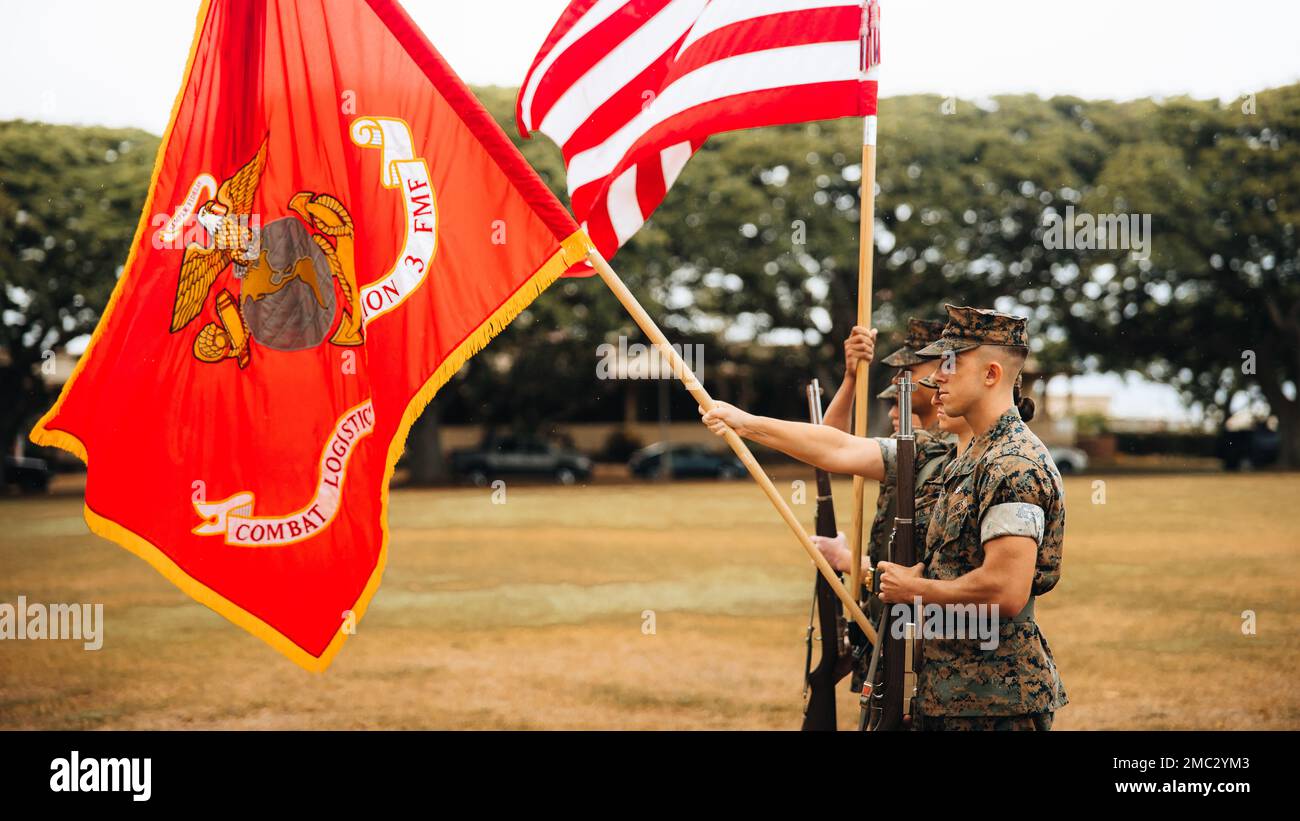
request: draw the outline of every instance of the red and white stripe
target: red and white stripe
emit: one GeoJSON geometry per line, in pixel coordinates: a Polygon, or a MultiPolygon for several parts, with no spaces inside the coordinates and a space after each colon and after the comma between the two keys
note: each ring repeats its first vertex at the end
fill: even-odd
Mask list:
{"type": "Polygon", "coordinates": [[[646,222],[693,154],[711,134],[738,129],[859,115],[875,122],[879,52],[878,6],[855,0],[573,0],[549,34],[522,85],[517,104],[517,120],[522,135],[539,130],[562,147],[574,213],[605,257],[610,256],[646,222]]]}

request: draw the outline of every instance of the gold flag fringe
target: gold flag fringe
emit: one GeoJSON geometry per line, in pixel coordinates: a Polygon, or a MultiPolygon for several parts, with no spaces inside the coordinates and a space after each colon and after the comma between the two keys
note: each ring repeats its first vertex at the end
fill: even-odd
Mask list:
{"type": "MultiPolygon", "coordinates": [[[[389,485],[411,428],[440,388],[475,354],[482,350],[489,342],[571,266],[583,258],[594,245],[581,230],[566,238],[558,250],[449,354],[416,394],[410,399],[387,452],[385,472],[381,488],[380,522],[383,534],[375,568],[352,608],[353,626],[361,620],[380,582],[386,563],[390,533],[388,523],[389,485]]],[[[259,638],[303,668],[312,672],[324,672],[350,634],[346,624],[341,626],[319,657],[311,655],[262,619],[191,576],[155,545],[126,527],[94,511],[86,503],[82,510],[90,532],[116,543],[141,558],[189,596],[259,638]]],[[[69,432],[46,429],[43,424],[57,412],[57,404],[31,434],[38,444],[56,446],[70,452],[89,465],[85,445],[69,432]]]]}

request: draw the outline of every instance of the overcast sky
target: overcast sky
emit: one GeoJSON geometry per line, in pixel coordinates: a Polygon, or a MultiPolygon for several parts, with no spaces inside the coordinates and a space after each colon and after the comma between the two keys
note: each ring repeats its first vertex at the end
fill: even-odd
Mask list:
{"type": "MultiPolygon", "coordinates": [[[[1226,98],[1300,80],[1300,4],[1291,0],[1090,0],[1086,3],[1052,0],[883,0],[883,95],[926,92],[970,98],[1006,92],[1071,93],[1090,98],[1130,99],[1141,96],[1186,94],[1226,98]]],[[[0,53],[0,120],[22,118],[68,123],[142,127],[159,134],[163,129],[183,70],[199,2],[193,0],[0,0],[0,23],[6,35],[0,53]]],[[[406,0],[403,4],[460,75],[471,84],[519,85],[536,51],[568,0],[406,0]]]]}

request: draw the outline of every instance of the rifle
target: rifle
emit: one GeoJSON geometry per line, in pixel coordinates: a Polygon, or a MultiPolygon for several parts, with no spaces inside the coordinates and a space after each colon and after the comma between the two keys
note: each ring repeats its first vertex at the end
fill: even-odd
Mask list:
{"type": "MultiPolygon", "coordinates": [[[[848,624],[843,615],[843,606],[825,578],[816,572],[813,603],[806,635],[806,650],[804,700],[804,717],[801,729],[805,731],[835,731],[837,727],[835,685],[852,670],[853,660],[849,639],[848,624]],[[814,612],[820,629],[821,654],[816,668],[812,667],[814,612]]],[[[834,538],[837,533],[830,478],[827,472],[815,470],[817,494],[815,531],[817,535],[834,538]]],[[[822,424],[822,397],[819,383],[815,378],[806,388],[812,424],[822,424]]]]}
{"type": "MultiPolygon", "coordinates": [[[[913,698],[922,661],[919,629],[921,613],[915,612],[912,604],[886,604],[876,632],[879,638],[873,651],[862,696],[862,730],[883,731],[907,729],[911,726],[913,698]]],[[[895,437],[897,452],[896,491],[897,503],[894,530],[889,549],[890,561],[908,568],[916,563],[914,523],[915,503],[915,438],[911,420],[913,383],[905,370],[898,384],[899,430],[895,437]]],[[[873,591],[879,593],[879,575],[872,574],[873,591]]]]}

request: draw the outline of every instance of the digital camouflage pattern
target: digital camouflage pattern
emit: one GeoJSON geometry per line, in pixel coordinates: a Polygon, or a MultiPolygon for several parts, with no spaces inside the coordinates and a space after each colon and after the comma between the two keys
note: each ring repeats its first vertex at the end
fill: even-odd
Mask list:
{"type": "Polygon", "coordinates": [[[956,436],[952,435],[953,446],[949,457],[933,471],[928,472],[925,477],[918,476],[918,486],[915,504],[914,523],[916,538],[916,555],[919,562],[928,564],[931,556],[927,536],[929,522],[935,510],[944,487],[945,469],[955,460],[957,443],[956,436]]]}
{"type": "MultiPolygon", "coordinates": [[[[937,489],[931,487],[955,454],[957,445],[957,437],[934,428],[916,432],[916,504],[914,517],[918,556],[922,553],[926,522],[938,495],[937,489]]],[[[896,479],[897,459],[893,438],[879,438],[886,472],[885,481],[880,483],[877,501],[877,508],[868,537],[867,552],[872,568],[880,561],[888,560],[896,510],[896,479]]],[[[851,687],[855,692],[860,691],[869,659],[869,653],[859,657],[851,687]]],[[[883,604],[874,593],[867,598],[866,614],[873,623],[877,623],[883,611],[883,604]]]]}
{"type": "Polygon", "coordinates": [[[886,365],[893,367],[906,367],[922,363],[935,357],[920,355],[918,352],[940,338],[946,325],[944,320],[909,318],[907,334],[903,346],[886,357],[881,361],[886,365]]]}
{"type": "MultiPolygon", "coordinates": [[[[926,534],[927,578],[955,580],[983,564],[984,552],[980,531],[985,512],[995,505],[1011,503],[1034,505],[1044,511],[1043,536],[1039,547],[1031,593],[1034,597],[1049,592],[1060,578],[1065,514],[1061,478],[1045,447],[1011,407],[946,468],[941,478],[942,489],[930,515],[926,534]]],[[[1033,617],[1013,623],[1004,615],[997,648],[981,650],[979,639],[926,639],[924,663],[918,684],[917,706],[926,716],[1013,716],[1054,711],[1068,702],[1049,647],[1033,617]]]]}
{"type": "MultiPolygon", "coordinates": [[[[915,432],[916,510],[914,518],[919,540],[925,533],[922,517],[926,517],[937,496],[931,497],[923,510],[923,500],[926,481],[943,473],[943,467],[954,457],[957,440],[954,435],[945,433],[936,427],[915,432]]],[[[888,549],[893,530],[896,507],[896,485],[897,457],[896,445],[892,438],[879,438],[885,469],[885,479],[880,484],[876,513],[871,525],[868,553],[873,567],[878,561],[888,561],[888,549]]]]}
{"type": "Polygon", "coordinates": [[[913,721],[913,729],[928,732],[936,732],[1029,731],[1050,731],[1053,721],[1053,715],[1050,711],[1042,713],[1011,716],[936,716],[916,715],[913,721]]]}
{"type": "MultiPolygon", "coordinates": [[[[955,454],[957,441],[954,435],[944,433],[937,428],[916,431],[916,509],[914,514],[915,530],[918,541],[923,541],[925,532],[924,528],[931,508],[937,499],[937,492],[927,492],[927,484],[940,474],[955,454]]],[[[879,438],[886,474],[879,486],[876,511],[868,534],[867,553],[871,566],[888,559],[896,512],[896,475],[897,459],[893,438],[879,438]]],[[[868,615],[873,622],[879,619],[882,609],[879,598],[873,595],[868,599],[868,615]]],[[[918,556],[923,552],[924,544],[917,544],[918,556]]]]}
{"type": "Polygon", "coordinates": [[[972,349],[981,345],[993,345],[1028,348],[1028,342],[1025,318],[988,309],[955,306],[948,303],[945,307],[949,315],[949,319],[938,340],[918,350],[917,356],[932,358],[950,352],[954,353],[972,349]]]}

